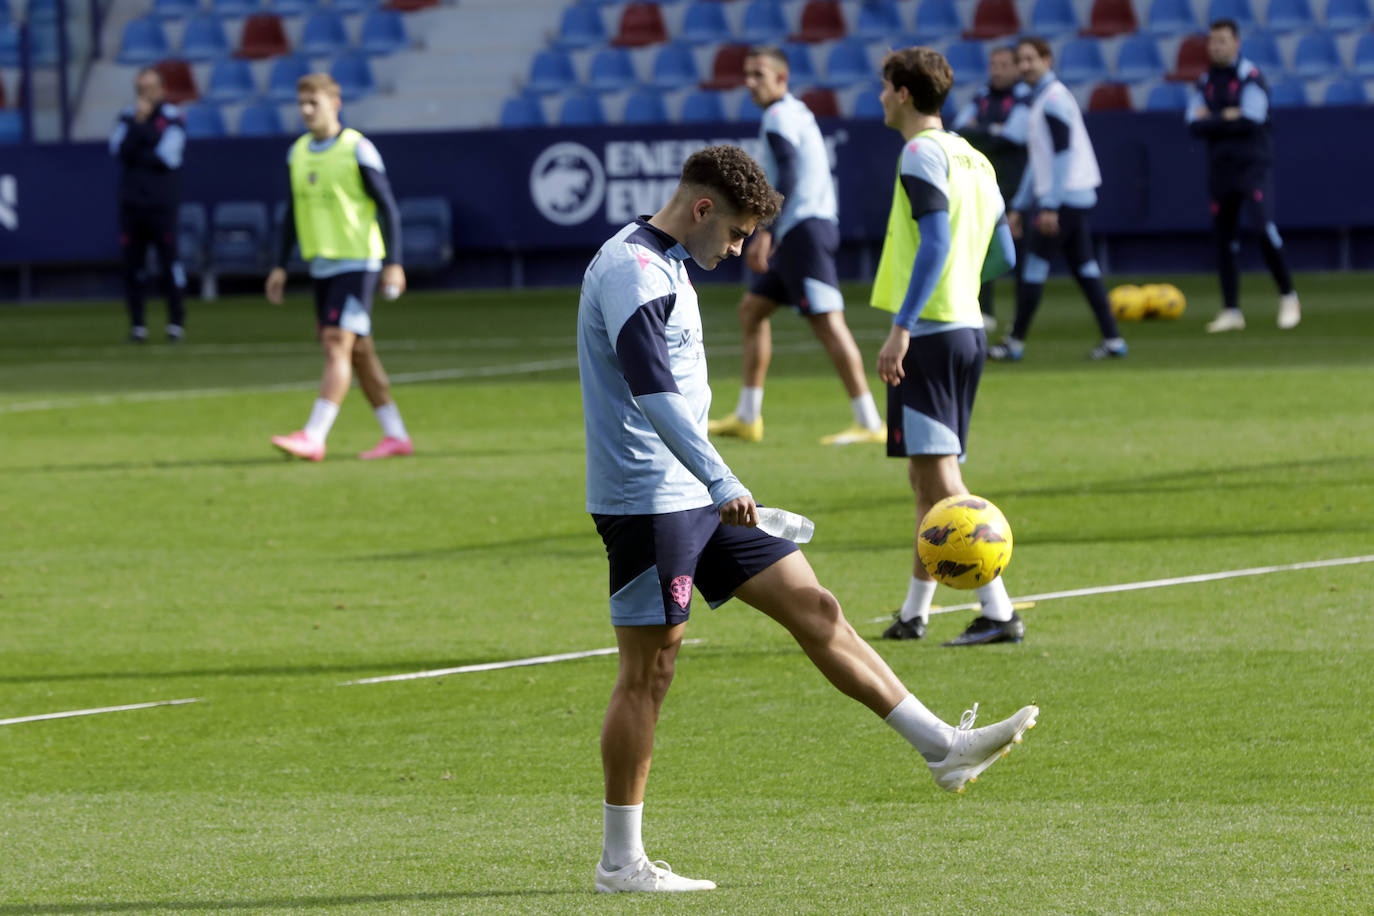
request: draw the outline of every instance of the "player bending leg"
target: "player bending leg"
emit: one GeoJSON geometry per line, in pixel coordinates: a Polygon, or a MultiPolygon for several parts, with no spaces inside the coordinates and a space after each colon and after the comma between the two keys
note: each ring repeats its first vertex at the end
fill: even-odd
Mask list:
{"type": "MultiPolygon", "coordinates": [[[[986,341],[978,299],[981,282],[1003,274],[1015,264],[1015,253],[996,176],[988,160],[963,139],[943,129],[940,110],[952,85],[952,72],[944,56],[926,47],[891,52],[883,62],[882,102],[885,122],[905,138],[885,242],[873,288],[872,305],[897,313],[878,358],[878,373],[888,385],[888,455],[908,459],[909,478],[916,498],[916,527],[934,503],[948,496],[967,493],[958,464],[965,451],[971,413],[986,354],[986,341]]],[[[982,612],[960,637],[944,645],[967,645],[1020,640],[1025,632],[1000,576],[977,590],[982,612]]],[[[914,554],[912,578],[897,620],[882,635],[891,639],[923,639],[936,583],[914,554]]]]}
{"type": "Polygon", "coordinates": [[[684,165],[681,181],[670,201],[653,217],[627,225],[601,247],[584,275],[578,321],[578,355],[587,445],[587,505],[606,546],[610,569],[610,609],[619,651],[619,668],[600,737],[605,785],[603,848],[593,881],[598,891],[697,891],[716,887],[711,881],[686,878],[650,861],[642,845],[640,823],[658,716],[674,675],[695,586],[713,607],[737,597],[783,624],[830,682],[884,719],[923,756],[938,786],[956,792],[999,758],[1034,724],[1038,709],[1028,705],[1004,721],[976,730],[968,713],[957,728],[944,723],[911,694],[872,647],[858,636],[795,545],[757,530],[757,508],[750,493],[727,467],[705,434],[709,394],[699,304],[684,263],[689,257],[708,270],[741,251],[744,240],[778,211],[779,199],[757,164],[736,147],[716,146],[695,153],[684,165]]]}
{"type": "Polygon", "coordinates": [[[394,299],[404,291],[406,280],[400,261],[400,219],[381,157],[372,143],[356,130],[343,128],[338,117],[341,105],[340,87],[328,74],[302,76],[297,86],[299,109],[307,130],[292,146],[288,158],[292,194],[288,200],[277,263],[265,281],[268,301],[281,305],[287,275],[285,265],[298,240],[302,257],[310,263],[320,340],[326,361],[319,393],[304,429],[272,439],[272,444],[288,454],[315,461],[324,459],[326,439],[355,373],[383,431],[383,440],[358,457],[369,459],[412,455],[413,444],[390,393],[390,384],[371,339],[372,298],[380,274],[385,294],[394,299]]]}
{"type": "Polygon", "coordinates": [[[785,200],[772,230],[760,229],[750,243],[747,259],[750,268],[760,275],[737,307],[742,336],[743,383],[735,413],[708,424],[710,434],[759,441],[763,436],[762,406],[764,382],[772,354],[770,315],[781,305],[791,305],[804,316],[829,356],[849,397],[855,422],[844,431],[823,437],[821,443],[837,445],[884,441],[886,434],[863,370],[862,357],[844,317],[844,304],[834,260],[839,241],[836,198],[825,141],[809,108],[789,93],[787,56],[777,47],[752,48],[745,62],[746,84],[754,101],[763,111],[761,123],[765,173],[785,200]]]}

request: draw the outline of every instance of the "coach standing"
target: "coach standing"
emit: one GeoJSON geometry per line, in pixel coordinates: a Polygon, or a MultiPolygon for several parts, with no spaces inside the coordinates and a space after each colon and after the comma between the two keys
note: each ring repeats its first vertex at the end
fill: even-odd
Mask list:
{"type": "Polygon", "coordinates": [[[180,174],[186,142],[184,123],[180,109],[165,100],[162,78],[154,68],[144,68],[135,79],[136,102],[122,111],[109,140],[110,152],[122,165],[119,189],[120,216],[119,235],[122,252],[125,295],[131,326],[128,339],[133,344],[147,341],[142,275],[148,245],[153,245],[157,251],[163,289],[168,301],[167,339],[178,343],[184,335],[185,315],[183,296],[186,275],[176,256],[176,222],[181,193],[180,174]]]}
{"type": "Polygon", "coordinates": [[[1270,176],[1271,154],[1268,88],[1257,66],[1239,55],[1239,28],[1233,20],[1221,19],[1211,23],[1207,45],[1211,68],[1199,78],[1186,117],[1192,134],[1207,141],[1209,166],[1208,183],[1223,304],[1222,312],[1206,326],[1209,333],[1243,330],[1246,324],[1239,304],[1238,231],[1242,207],[1248,206],[1260,235],[1263,257],[1280,293],[1277,323],[1280,329],[1291,329],[1300,322],[1300,305],[1282,249],[1282,240],[1274,223],[1270,176]]]}

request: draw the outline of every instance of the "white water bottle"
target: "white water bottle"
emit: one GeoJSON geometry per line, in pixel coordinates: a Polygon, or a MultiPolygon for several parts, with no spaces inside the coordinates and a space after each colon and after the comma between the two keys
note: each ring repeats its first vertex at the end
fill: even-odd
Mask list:
{"type": "Polygon", "coordinates": [[[758,507],[758,528],[770,535],[800,544],[808,543],[812,538],[815,528],[814,523],[809,519],[799,514],[772,507],[758,507]]]}

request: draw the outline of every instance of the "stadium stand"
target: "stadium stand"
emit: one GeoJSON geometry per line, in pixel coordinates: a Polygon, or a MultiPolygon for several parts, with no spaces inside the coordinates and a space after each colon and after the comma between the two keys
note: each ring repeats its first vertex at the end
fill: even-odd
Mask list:
{"type": "Polygon", "coordinates": [[[638,83],[632,56],[622,47],[606,47],[596,52],[591,62],[589,74],[585,84],[587,88],[601,92],[611,92],[629,88],[638,83]]]}
{"type": "Polygon", "coordinates": [[[1151,35],[1140,33],[1124,38],[1119,47],[1116,68],[1116,78],[1126,82],[1136,83],[1159,78],[1167,70],[1157,42],[1151,35]]]}
{"type": "Polygon", "coordinates": [[[1104,81],[1108,74],[1105,59],[1098,39],[1090,37],[1075,37],[1067,40],[1061,48],[1055,60],[1054,70],[1061,80],[1068,84],[1104,81]]]}
{"type": "Polygon", "coordinates": [[[1341,105],[1365,105],[1370,99],[1362,81],[1351,78],[1343,78],[1332,81],[1327,87],[1323,99],[1323,104],[1330,106],[1341,105]]]}
{"type": "Polygon", "coordinates": [[[150,14],[160,19],[180,19],[188,17],[197,12],[199,5],[198,0],[154,0],[150,14]]]}
{"type": "Polygon", "coordinates": [[[1325,23],[1328,28],[1336,30],[1361,30],[1368,29],[1373,21],[1368,0],[1330,0],[1325,11],[1325,23]]]}
{"type": "Polygon", "coordinates": [[[954,72],[956,85],[974,82],[980,82],[985,78],[987,67],[987,57],[983,43],[971,40],[959,40],[948,46],[944,52],[954,72]]]}
{"type": "Polygon", "coordinates": [[[291,49],[281,17],[270,13],[258,13],[247,17],[244,22],[240,43],[237,53],[240,57],[251,59],[269,58],[288,53],[291,49]]]}
{"type": "Polygon", "coordinates": [[[342,17],[331,9],[325,8],[315,12],[306,18],[300,40],[295,44],[295,51],[309,56],[331,56],[348,48],[350,44],[342,17]]]}
{"type": "Polygon", "coordinates": [[[743,65],[749,49],[749,45],[737,44],[728,44],[720,47],[713,58],[711,78],[702,84],[703,88],[722,90],[737,88],[744,85],[743,65]]]}
{"type": "Polygon", "coordinates": [[[0,109],[0,144],[10,144],[22,142],[24,136],[23,115],[19,109],[0,109]]]}
{"type": "Polygon", "coordinates": [[[691,92],[684,98],[680,120],[685,123],[700,123],[719,122],[727,120],[724,107],[720,93],[707,90],[696,90],[691,92]]]}
{"type": "Polygon", "coordinates": [[[274,136],[286,134],[285,123],[276,104],[258,102],[246,106],[241,110],[237,133],[240,136],[274,136]]]}
{"type": "Polygon", "coordinates": [[[1145,30],[1156,35],[1182,35],[1195,32],[1199,28],[1200,24],[1189,0],[1150,0],[1149,12],[1146,18],[1145,30]]]}
{"type": "Polygon", "coordinates": [[[663,45],[655,54],[652,64],[648,85],[660,89],[674,89],[697,84],[700,79],[694,54],[690,45],[679,42],[672,42],[663,45]]]}
{"type": "Polygon", "coordinates": [[[566,8],[562,13],[557,37],[555,41],[557,46],[565,49],[584,48],[604,43],[608,38],[602,18],[596,8],[588,5],[575,4],[566,8]]]}
{"type": "Polygon", "coordinates": [[[230,52],[230,45],[222,22],[218,17],[208,14],[197,14],[187,21],[180,45],[180,57],[193,62],[212,61],[228,56],[230,52]]]}
{"type": "MultiPolygon", "coordinates": [[[[685,10],[680,36],[681,39],[694,45],[699,45],[731,40],[732,34],[731,27],[725,13],[723,4],[717,0],[695,0],[685,10]]],[[[580,9],[575,6],[569,9],[580,9]]]]}
{"type": "Polygon", "coordinates": [[[1333,78],[1342,74],[1343,66],[1339,50],[1333,37],[1327,32],[1318,31],[1306,34],[1299,39],[1294,55],[1292,71],[1296,76],[1307,79],[1333,78]]]}
{"type": "Polygon", "coordinates": [[[392,9],[375,9],[364,14],[360,28],[359,49],[369,55],[389,55],[409,47],[410,43],[402,14],[392,9]]]}
{"type": "Polygon", "coordinates": [[[1011,0],[978,0],[973,16],[972,25],[965,33],[965,38],[976,39],[991,39],[1016,35],[1021,31],[1021,23],[1016,9],[1011,0]]]}
{"type": "Polygon", "coordinates": [[[1145,110],[1152,111],[1172,111],[1181,113],[1186,109],[1188,98],[1188,90],[1185,84],[1177,82],[1165,82],[1153,86],[1148,93],[1145,103],[1145,110]]]}
{"type": "Polygon", "coordinates": [[[837,97],[832,90],[824,88],[814,88],[805,91],[799,96],[800,100],[808,106],[817,118],[833,118],[842,116],[837,97]]]}
{"type": "Polygon", "coordinates": [[[157,62],[154,66],[162,78],[166,100],[174,104],[180,104],[197,99],[199,95],[194,75],[185,61],[169,59],[157,62]]]}
{"type": "Polygon", "coordinates": [[[905,42],[910,45],[928,44],[962,33],[964,26],[953,0],[918,0],[914,21],[914,29],[905,42]]]}
{"type": "Polygon", "coordinates": [[[335,58],[329,68],[329,73],[339,85],[345,102],[355,101],[375,91],[376,83],[368,57],[360,51],[344,51],[335,58]]]}
{"type": "Polygon", "coordinates": [[[802,42],[813,43],[841,38],[847,34],[847,28],[841,4],[836,0],[806,0],[806,4],[802,9],[799,29],[792,36],[792,40],[802,42]]]}
{"type": "Polygon", "coordinates": [[[1249,0],[1209,0],[1205,22],[1209,23],[1221,19],[1231,19],[1237,23],[1243,34],[1258,24],[1249,0]]]}
{"type": "Polygon", "coordinates": [[[203,98],[214,103],[232,103],[250,100],[258,94],[250,66],[246,60],[225,57],[214,64],[203,98]]]}
{"type": "Polygon", "coordinates": [[[120,63],[139,65],[148,65],[164,58],[169,54],[170,48],[160,21],[151,17],[130,21],[123,32],[118,59],[120,63]]]}
{"type": "Polygon", "coordinates": [[[842,88],[871,80],[875,70],[875,64],[869,58],[866,43],[857,38],[851,37],[832,44],[826,60],[826,74],[825,85],[831,88],[842,88]]]}
{"type": "Polygon", "coordinates": [[[219,107],[211,102],[200,102],[184,106],[183,111],[187,138],[192,140],[221,138],[228,135],[226,123],[219,107]]]}
{"type": "Polygon", "coordinates": [[[1052,38],[1079,32],[1079,25],[1077,15],[1070,0],[1036,0],[1031,9],[1028,29],[1032,34],[1047,38],[1052,38]]]}
{"type": "MultiPolygon", "coordinates": [[[[895,0],[863,0],[854,23],[851,35],[865,41],[889,41],[903,30],[900,12],[895,0]]],[[[1068,2],[1068,0],[1051,0],[1051,2],[1068,2]]]]}
{"type": "Polygon", "coordinates": [[[782,41],[789,30],[782,4],[776,0],[749,0],[749,4],[744,12],[740,35],[741,39],[747,44],[770,44],[782,41]]]}
{"type": "Polygon", "coordinates": [[[1209,68],[1209,60],[1206,45],[1206,36],[1199,34],[1185,37],[1178,47],[1175,68],[1168,78],[1183,81],[1191,81],[1196,79],[1209,68]]]}
{"type": "Polygon", "coordinates": [[[1094,87],[1090,95],[1087,108],[1091,111],[1129,111],[1133,109],[1131,97],[1127,86],[1117,83],[1103,83],[1094,87]]]}
{"type": "Polygon", "coordinates": [[[1107,37],[1135,33],[1138,29],[1138,22],[1134,7],[1129,0],[1095,0],[1091,8],[1086,34],[1098,37],[1107,37]]]}
{"type": "Polygon", "coordinates": [[[211,0],[213,13],[222,18],[236,18],[250,16],[260,12],[264,9],[264,4],[259,0],[211,0]]]}
{"type": "Polygon", "coordinates": [[[1271,106],[1275,108],[1284,108],[1305,107],[1310,103],[1305,83],[1301,80],[1294,78],[1285,78],[1272,83],[1270,87],[1270,96],[1271,106]]]}
{"type": "Polygon", "coordinates": [[[618,47],[641,47],[666,41],[668,36],[660,8],[656,3],[637,2],[628,4],[624,9],[621,16],[618,31],[611,43],[618,47]]]}
{"type": "Polygon", "coordinates": [[[267,268],[269,237],[267,206],[262,201],[224,201],[215,205],[212,215],[208,256],[209,268],[219,274],[262,274],[267,268]]]}
{"type": "Polygon", "coordinates": [[[510,128],[542,127],[547,124],[543,109],[538,100],[529,96],[520,95],[506,99],[503,103],[500,115],[499,126],[510,128]]]}
{"type": "Polygon", "coordinates": [[[1307,0],[1271,0],[1266,13],[1266,27],[1271,31],[1280,33],[1306,31],[1316,27],[1316,19],[1307,0]]]}
{"type": "Polygon", "coordinates": [[[1366,32],[1358,38],[1353,50],[1352,74],[1363,78],[1374,77],[1374,32],[1366,32]]]}
{"type": "Polygon", "coordinates": [[[296,99],[296,84],[300,77],[309,73],[311,69],[309,59],[297,54],[292,54],[273,59],[269,73],[265,95],[266,100],[281,103],[294,103],[296,99]]]}
{"type": "Polygon", "coordinates": [[[579,126],[604,124],[606,120],[601,101],[597,95],[589,93],[577,93],[569,96],[564,100],[559,113],[559,124],[565,126],[579,126]]]}
{"type": "Polygon", "coordinates": [[[622,122],[628,124],[664,124],[670,121],[666,103],[663,94],[660,90],[649,87],[640,87],[629,94],[625,101],[622,122]]]}
{"type": "Polygon", "coordinates": [[[526,87],[530,91],[540,93],[552,93],[566,90],[577,83],[572,61],[566,52],[558,48],[543,49],[535,55],[532,61],[526,87]]]}
{"type": "Polygon", "coordinates": [[[207,216],[204,205],[197,202],[185,202],[179,206],[177,220],[177,257],[186,272],[194,276],[199,275],[204,271],[206,263],[207,216]]]}
{"type": "Polygon", "coordinates": [[[448,199],[440,197],[423,197],[419,198],[403,198],[398,201],[406,268],[410,270],[435,270],[446,266],[452,259],[452,216],[448,199]]]}
{"type": "Polygon", "coordinates": [[[1284,64],[1278,40],[1272,34],[1257,29],[1245,33],[1241,46],[1241,54],[1258,67],[1267,79],[1277,78],[1288,70],[1284,64]]]}
{"type": "Polygon", "coordinates": [[[782,49],[788,59],[790,79],[789,84],[793,86],[807,86],[816,83],[819,78],[814,62],[811,45],[798,42],[787,42],[782,45],[782,49]]]}

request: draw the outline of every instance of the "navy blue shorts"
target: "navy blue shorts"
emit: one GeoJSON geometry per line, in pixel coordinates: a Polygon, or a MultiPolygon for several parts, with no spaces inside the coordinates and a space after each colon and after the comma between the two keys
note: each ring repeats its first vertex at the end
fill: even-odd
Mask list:
{"type": "Polygon", "coordinates": [[[888,457],[907,457],[918,455],[965,455],[972,409],[986,356],[986,337],[981,329],[960,328],[940,333],[912,337],[903,362],[904,377],[898,386],[888,386],[888,457]]]}
{"type": "Polygon", "coordinates": [[[317,322],[320,327],[339,327],[362,337],[371,335],[371,315],[374,291],[378,281],[379,273],[374,271],[351,271],[313,280],[317,322]]]}
{"type": "Polygon", "coordinates": [[[792,305],[802,315],[807,316],[844,310],[843,298],[839,290],[835,256],[839,242],[838,226],[834,221],[812,218],[800,221],[787,232],[771,255],[769,270],[754,281],[750,292],[782,305],[792,305]]]}
{"type": "Polygon", "coordinates": [[[610,603],[612,624],[616,626],[676,625],[688,620],[694,584],[713,608],[727,602],[739,586],[797,549],[796,543],[770,536],[759,529],[721,525],[717,510],[709,507],[655,515],[592,515],[605,544],[610,568],[610,603]]]}

